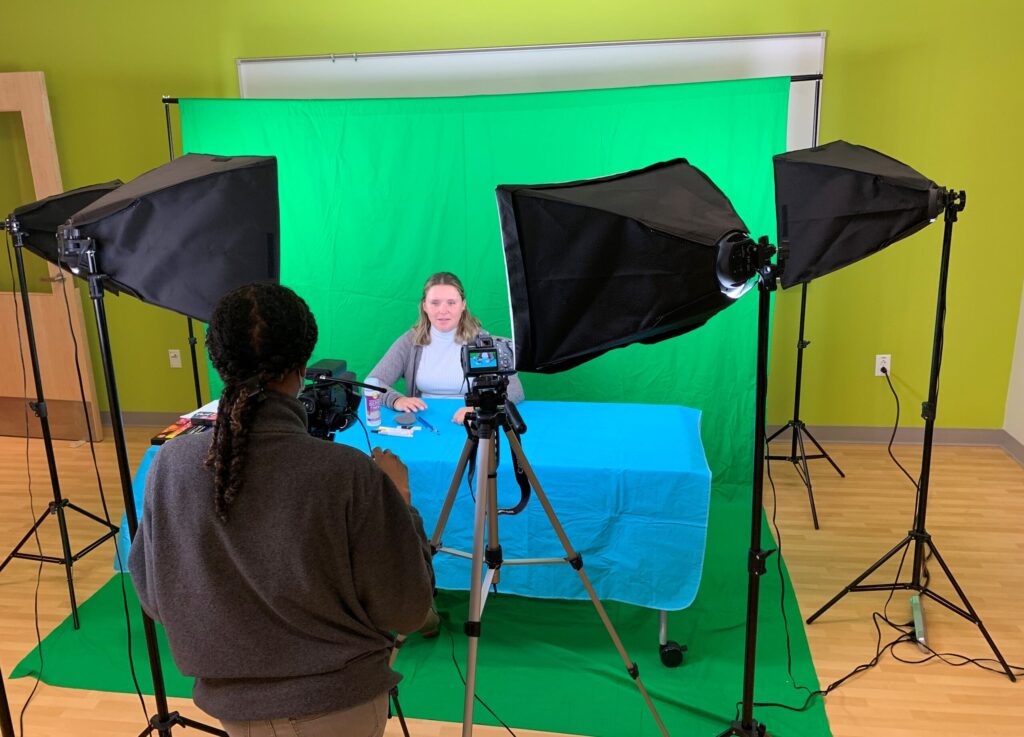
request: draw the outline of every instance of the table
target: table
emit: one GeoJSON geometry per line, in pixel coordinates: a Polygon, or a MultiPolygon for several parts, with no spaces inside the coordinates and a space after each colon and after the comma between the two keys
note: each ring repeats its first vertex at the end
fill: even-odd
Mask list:
{"type": "MultiPolygon", "coordinates": [[[[572,545],[582,554],[586,570],[599,597],[662,610],[680,610],[692,604],[700,582],[706,538],[711,476],[700,439],[700,411],[681,406],[530,401],[518,405],[527,429],[520,442],[572,545]]],[[[430,537],[467,436],[464,429],[450,421],[461,401],[431,399],[422,415],[440,434],[418,429],[412,439],[371,434],[371,443],[396,452],[409,468],[413,504],[420,510],[430,537]]],[[[561,557],[565,554],[540,504],[533,498],[520,515],[499,517],[499,534],[505,559],[561,557]]],[[[576,573],[567,565],[503,566],[499,591],[540,598],[584,599],[588,597],[576,573]]],[[[472,552],[473,502],[470,485],[463,479],[442,540],[443,546],[472,552]]],[[[470,561],[440,553],[433,560],[439,589],[469,589],[470,561]]],[[[521,494],[513,475],[510,449],[502,436],[498,480],[499,506],[512,507],[521,494]]],[[[367,451],[367,441],[359,426],[337,435],[335,441],[367,451]]],[[[382,423],[394,427],[394,411],[383,408],[382,423]]]]}
{"type": "MultiPolygon", "coordinates": [[[[706,540],[711,476],[700,439],[700,411],[678,406],[658,405],[525,401],[518,406],[528,429],[521,439],[523,448],[573,546],[582,554],[586,571],[599,597],[662,610],[681,610],[693,603],[700,581],[706,540]]],[[[430,400],[428,409],[420,414],[440,433],[423,428],[410,439],[370,434],[371,443],[395,451],[408,466],[414,505],[418,508],[431,535],[466,438],[466,431],[450,419],[462,403],[456,400],[430,400]]],[[[500,536],[505,558],[563,557],[564,553],[540,504],[533,498],[521,515],[499,517],[500,536]]],[[[576,573],[568,565],[504,566],[499,591],[540,598],[586,599],[586,593],[576,573]]],[[[473,501],[469,484],[463,479],[442,542],[445,547],[472,551],[473,501]]],[[[469,589],[470,561],[441,553],[434,559],[438,588],[469,589]]],[[[520,492],[513,475],[510,449],[502,436],[498,480],[499,505],[511,507],[518,501],[520,492]]],[[[136,507],[141,520],[146,473],[159,446],[148,449],[134,477],[136,507]]],[[[336,436],[335,441],[368,451],[366,436],[358,425],[336,436]]],[[[127,567],[128,537],[125,522],[118,540],[122,566],[127,567]]],[[[382,408],[383,425],[394,426],[394,411],[382,408]]]]}

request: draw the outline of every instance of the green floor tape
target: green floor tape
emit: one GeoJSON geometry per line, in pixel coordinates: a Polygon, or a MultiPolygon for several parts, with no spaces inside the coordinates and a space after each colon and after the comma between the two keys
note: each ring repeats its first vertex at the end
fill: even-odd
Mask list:
{"type": "MultiPolygon", "coordinates": [[[[659,734],[656,725],[589,602],[535,600],[500,594],[489,597],[484,615],[477,682],[477,695],[512,727],[607,737],[659,734]]],[[[743,501],[723,501],[721,495],[712,507],[706,567],[698,599],[689,609],[669,615],[669,637],[689,647],[683,666],[672,670],[661,665],[657,647],[658,613],[612,601],[606,607],[671,735],[716,735],[736,716],[736,703],[741,695],[746,591],[747,531],[736,525],[743,516],[743,501]]],[[[120,576],[116,576],[80,607],[81,629],[76,633],[69,618],[44,639],[43,681],[58,686],[122,692],[133,692],[128,662],[120,576]]],[[[439,592],[438,608],[447,614],[440,637],[427,641],[414,634],[402,650],[395,668],[406,676],[399,688],[406,716],[452,721],[462,721],[463,687],[452,656],[464,670],[466,637],[461,633],[469,596],[463,592],[439,592]]],[[[780,583],[774,556],[762,581],[756,691],[756,701],[802,705],[807,692],[795,690],[786,670],[786,639],[780,609],[780,583]]],[[[775,737],[827,737],[831,735],[820,698],[802,713],[771,707],[756,708],[755,715],[775,737]]],[[[792,642],[793,671],[797,684],[814,688],[817,682],[802,623],[788,578],[784,573],[787,611],[792,642]]],[[[125,577],[132,622],[134,661],[143,692],[153,693],[136,598],[129,579],[125,577]]],[[[174,667],[161,631],[162,661],[168,695],[190,697],[192,683],[174,667]]],[[[40,666],[35,649],[15,669],[11,677],[35,676],[40,666]]],[[[474,721],[484,724],[498,724],[478,703],[474,721]]]]}

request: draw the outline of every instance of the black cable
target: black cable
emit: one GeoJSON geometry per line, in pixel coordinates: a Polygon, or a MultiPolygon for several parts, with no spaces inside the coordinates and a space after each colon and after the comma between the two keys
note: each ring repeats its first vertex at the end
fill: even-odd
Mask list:
{"type": "MultiPolygon", "coordinates": [[[[454,637],[447,627],[442,627],[450,640],[452,660],[461,681],[467,688],[466,680],[458,663],[455,652],[455,648],[454,637]]],[[[514,737],[516,737],[516,734],[509,725],[505,722],[474,692],[473,697],[478,702],[514,737]]]]}
{"type": "Polygon", "coordinates": [[[915,489],[919,489],[919,481],[914,478],[899,461],[894,454],[892,448],[897,432],[899,426],[900,416],[900,401],[890,378],[888,368],[882,367],[881,371],[884,376],[893,395],[896,405],[896,415],[892,432],[888,443],[887,450],[889,456],[895,464],[911,482],[915,489]]]}
{"type": "Polygon", "coordinates": [[[776,554],[777,562],[777,568],[780,584],[780,606],[786,639],[787,671],[790,681],[793,685],[794,690],[802,690],[810,694],[812,689],[797,683],[792,671],[792,649],[788,618],[785,607],[786,589],[782,566],[782,535],[777,523],[777,492],[771,472],[768,456],[768,445],[766,441],[765,446],[766,470],[772,492],[773,507],[771,521],[775,532],[777,548],[776,554]]]}
{"type": "Polygon", "coordinates": [[[19,713],[19,732],[24,737],[24,716],[39,687],[44,666],[44,660],[39,619],[39,594],[43,564],[43,552],[36,522],[37,518],[34,497],[32,490],[32,481],[30,451],[30,423],[28,411],[29,403],[28,399],[27,372],[25,362],[17,292],[13,287],[20,280],[15,275],[12,253],[12,244],[9,231],[5,230],[8,262],[12,280],[12,296],[23,388],[25,444],[25,457],[27,485],[34,537],[40,559],[37,571],[37,577],[34,594],[34,627],[36,636],[39,665],[34,684],[19,713]]]}
{"type": "MultiPolygon", "coordinates": [[[[894,398],[896,409],[896,415],[892,432],[888,443],[887,450],[889,456],[895,464],[912,483],[916,492],[920,493],[920,481],[912,476],[894,455],[892,448],[899,425],[900,415],[900,400],[892,382],[887,368],[882,366],[881,371],[886,379],[889,388],[894,398]]],[[[927,565],[932,556],[932,551],[928,550],[922,565],[922,574],[925,587],[930,581],[930,576],[927,565]]],[[[914,519],[917,519],[919,496],[915,501],[914,519]]]]}
{"type": "MultiPolygon", "coordinates": [[[[78,353],[78,343],[71,314],[66,279],[72,278],[61,268],[60,287],[63,296],[70,335],[73,347],[75,368],[86,427],[91,457],[104,516],[108,525],[113,526],[108,506],[95,448],[95,439],[85,393],[84,384],[78,353]]],[[[134,664],[130,612],[124,577],[125,566],[121,557],[119,544],[121,533],[119,528],[117,534],[112,537],[120,583],[125,619],[128,661],[134,687],[147,721],[150,717],[141,690],[134,664]]]]}
{"type": "MultiPolygon", "coordinates": [[[[777,494],[770,468],[770,462],[767,458],[767,442],[764,449],[767,476],[772,490],[773,505],[772,522],[776,534],[777,550],[777,568],[780,577],[782,614],[786,636],[787,658],[787,672],[795,690],[802,690],[808,692],[802,705],[796,706],[775,702],[754,702],[753,706],[761,708],[768,707],[780,708],[801,713],[808,709],[816,696],[826,696],[854,676],[875,666],[887,650],[891,652],[899,642],[912,640],[912,634],[905,632],[890,620],[887,615],[887,608],[892,599],[895,589],[895,585],[899,580],[908,550],[905,548],[894,580],[894,584],[884,605],[882,613],[874,612],[873,616],[876,632],[876,654],[870,661],[857,666],[847,674],[825,688],[812,691],[807,687],[797,683],[792,671],[792,650],[788,619],[785,610],[785,584],[782,578],[782,546],[781,533],[777,524],[777,494]],[[901,632],[899,637],[882,647],[880,619],[901,632]]],[[[742,702],[736,702],[737,719],[742,702]]]]}
{"type": "Polygon", "coordinates": [[[359,414],[354,414],[355,419],[358,421],[364,432],[365,437],[367,443],[368,453],[372,458],[372,445],[369,437],[369,433],[366,426],[358,415],[359,414]]]}

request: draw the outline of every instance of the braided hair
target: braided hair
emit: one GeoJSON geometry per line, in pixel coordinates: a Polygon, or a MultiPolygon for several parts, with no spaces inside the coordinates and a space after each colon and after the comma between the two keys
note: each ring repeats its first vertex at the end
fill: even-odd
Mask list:
{"type": "Polygon", "coordinates": [[[224,295],[215,307],[206,335],[207,348],[213,365],[225,384],[220,400],[211,445],[205,464],[214,473],[215,511],[222,521],[227,521],[229,507],[236,497],[241,487],[250,427],[257,405],[265,398],[266,383],[281,379],[290,372],[305,366],[316,343],[318,332],[315,319],[304,300],[287,287],[274,284],[258,283],[240,287],[224,295]]]}

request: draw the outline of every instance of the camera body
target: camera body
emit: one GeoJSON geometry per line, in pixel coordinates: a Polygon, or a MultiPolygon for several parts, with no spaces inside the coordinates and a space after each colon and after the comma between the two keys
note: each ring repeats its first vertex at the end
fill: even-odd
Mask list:
{"type": "Polygon", "coordinates": [[[478,335],[473,342],[462,346],[462,352],[461,357],[463,372],[467,378],[493,375],[500,376],[509,376],[515,373],[515,361],[511,341],[506,339],[489,336],[478,335]]]}
{"type": "Polygon", "coordinates": [[[510,340],[488,336],[478,335],[473,342],[462,346],[461,360],[464,374],[469,388],[465,398],[467,406],[473,407],[478,412],[490,413],[496,411],[499,406],[505,405],[509,377],[515,373],[514,362],[514,353],[510,340]]]}
{"type": "Polygon", "coordinates": [[[313,436],[324,439],[330,439],[334,433],[345,430],[355,422],[361,396],[352,385],[340,383],[336,381],[356,381],[355,373],[347,370],[347,361],[336,359],[323,359],[306,369],[305,379],[315,382],[303,389],[298,398],[306,412],[309,433],[313,436]]]}

